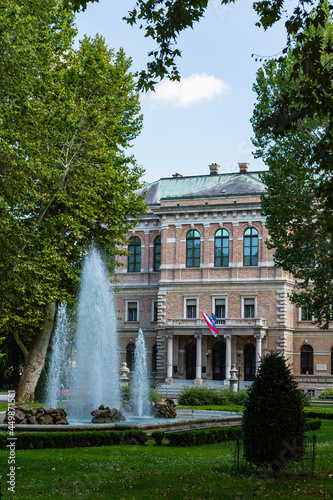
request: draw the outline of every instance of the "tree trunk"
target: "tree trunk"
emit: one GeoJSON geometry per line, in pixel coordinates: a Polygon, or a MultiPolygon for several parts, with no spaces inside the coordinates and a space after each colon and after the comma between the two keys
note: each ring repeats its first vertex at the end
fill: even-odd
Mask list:
{"type": "Polygon", "coordinates": [[[16,397],[17,402],[34,402],[34,394],[35,388],[44,365],[47,351],[53,327],[56,309],[56,302],[46,304],[45,309],[45,319],[40,332],[31,345],[24,367],[23,373],[20,379],[17,390],[16,397]]]}

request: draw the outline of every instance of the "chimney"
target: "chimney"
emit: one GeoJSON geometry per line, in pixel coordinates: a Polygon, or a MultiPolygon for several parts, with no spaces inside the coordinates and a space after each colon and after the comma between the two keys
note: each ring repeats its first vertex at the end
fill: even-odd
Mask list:
{"type": "Polygon", "coordinates": [[[172,175],[174,179],[175,178],[180,178],[183,176],[181,174],[177,173],[176,173],[172,175]]]}
{"type": "Polygon", "coordinates": [[[246,176],[248,168],[249,167],[249,163],[238,163],[240,172],[238,173],[243,174],[245,174],[246,176]]]}
{"type": "Polygon", "coordinates": [[[210,174],[212,176],[218,175],[218,173],[219,165],[215,163],[214,163],[210,165],[209,164],[210,174]]]}

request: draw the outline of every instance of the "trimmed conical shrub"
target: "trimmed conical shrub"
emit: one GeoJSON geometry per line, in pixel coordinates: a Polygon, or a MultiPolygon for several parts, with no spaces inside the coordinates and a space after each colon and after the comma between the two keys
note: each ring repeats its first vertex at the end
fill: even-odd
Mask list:
{"type": "Polygon", "coordinates": [[[304,452],[304,400],[290,371],[283,356],[278,352],[272,351],[263,357],[257,374],[249,391],[249,398],[245,405],[243,425],[245,460],[258,465],[267,465],[271,467],[274,475],[279,475],[285,465],[291,461],[298,460],[304,452]]]}

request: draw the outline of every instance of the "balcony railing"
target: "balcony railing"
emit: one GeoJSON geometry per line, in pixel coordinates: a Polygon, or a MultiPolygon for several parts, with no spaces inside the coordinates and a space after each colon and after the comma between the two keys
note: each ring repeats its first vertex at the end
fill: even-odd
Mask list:
{"type": "MultiPolygon", "coordinates": [[[[259,318],[227,318],[223,319],[217,319],[216,324],[217,328],[248,327],[266,327],[267,319],[259,318]]],[[[203,327],[207,326],[205,320],[201,318],[173,318],[167,320],[168,326],[181,327],[203,327]]]]}

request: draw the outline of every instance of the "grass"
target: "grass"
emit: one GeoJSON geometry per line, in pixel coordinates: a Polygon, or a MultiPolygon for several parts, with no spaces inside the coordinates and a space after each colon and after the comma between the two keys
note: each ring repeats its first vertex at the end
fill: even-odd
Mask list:
{"type": "MultiPolygon", "coordinates": [[[[312,476],[302,476],[292,468],[284,472],[280,478],[275,480],[253,475],[242,475],[236,472],[233,458],[234,452],[233,443],[225,443],[187,448],[156,447],[151,440],[147,446],[126,446],[57,450],[25,450],[16,452],[16,494],[9,494],[3,478],[2,490],[5,500],[42,499],[50,498],[54,499],[73,498],[93,499],[102,498],[143,500],[160,498],[181,499],[219,499],[228,500],[257,498],[280,499],[294,498],[301,499],[330,499],[332,495],[333,477],[333,421],[323,421],[322,428],[316,433],[318,442],[317,451],[316,474],[312,476]]],[[[8,452],[0,450],[0,462],[4,465],[2,474],[6,474],[8,452]]]]}

